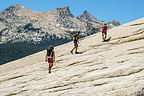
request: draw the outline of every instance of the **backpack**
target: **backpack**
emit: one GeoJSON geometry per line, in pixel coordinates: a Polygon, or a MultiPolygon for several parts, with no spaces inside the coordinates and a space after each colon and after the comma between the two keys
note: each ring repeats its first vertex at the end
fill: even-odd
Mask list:
{"type": "Polygon", "coordinates": [[[74,34],[73,36],[72,34],[72,39],[73,41],[76,40],[76,35],[78,34],[74,34]]]}
{"type": "Polygon", "coordinates": [[[107,25],[104,25],[103,27],[103,31],[107,31],[107,25]]]}
{"type": "Polygon", "coordinates": [[[52,57],[53,57],[53,54],[52,49],[47,49],[47,56],[52,57]]]}

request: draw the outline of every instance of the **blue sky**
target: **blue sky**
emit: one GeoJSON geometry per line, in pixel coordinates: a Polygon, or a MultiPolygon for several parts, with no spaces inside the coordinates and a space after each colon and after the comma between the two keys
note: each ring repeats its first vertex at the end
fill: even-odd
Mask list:
{"type": "Polygon", "coordinates": [[[0,12],[12,5],[19,4],[24,6],[32,10],[41,12],[45,12],[56,9],[57,8],[62,8],[66,6],[69,6],[70,10],[73,14],[73,15],[77,16],[83,13],[84,10],[86,10],[94,16],[99,19],[108,22],[108,21],[117,20],[121,22],[121,24],[122,24],[133,21],[134,20],[144,17],[144,0],[2,0],[2,1],[0,4],[0,12]]]}

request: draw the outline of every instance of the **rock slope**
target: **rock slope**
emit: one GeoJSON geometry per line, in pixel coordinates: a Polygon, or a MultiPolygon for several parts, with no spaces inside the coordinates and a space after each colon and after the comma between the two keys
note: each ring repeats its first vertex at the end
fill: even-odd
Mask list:
{"type": "Polygon", "coordinates": [[[44,62],[46,51],[43,51],[4,65],[0,66],[0,96],[9,96],[13,95],[20,96],[144,96],[144,18],[134,21],[112,29],[108,31],[108,34],[111,39],[109,42],[102,42],[101,33],[98,33],[80,40],[79,50],[83,54],[75,54],[73,55],[69,53],[73,46],[72,42],[59,46],[55,48],[56,54],[56,61],[52,70],[52,74],[48,74],[48,64],[44,62]]]}

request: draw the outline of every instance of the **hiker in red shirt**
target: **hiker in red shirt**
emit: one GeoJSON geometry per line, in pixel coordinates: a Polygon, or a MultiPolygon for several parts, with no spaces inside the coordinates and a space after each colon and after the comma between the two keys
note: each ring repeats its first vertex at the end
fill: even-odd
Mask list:
{"type": "Polygon", "coordinates": [[[104,41],[106,40],[107,36],[107,30],[109,29],[107,25],[107,23],[104,23],[103,27],[102,25],[102,37],[104,41]]]}

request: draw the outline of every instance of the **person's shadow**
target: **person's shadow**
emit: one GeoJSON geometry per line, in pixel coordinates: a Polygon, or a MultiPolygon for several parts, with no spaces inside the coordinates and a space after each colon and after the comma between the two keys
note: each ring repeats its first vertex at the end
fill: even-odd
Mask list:
{"type": "Polygon", "coordinates": [[[83,54],[83,52],[76,52],[78,53],[74,53],[77,54],[83,54]]]}
{"type": "Polygon", "coordinates": [[[107,42],[111,40],[111,37],[109,37],[109,38],[103,41],[103,42],[107,42]]]}

